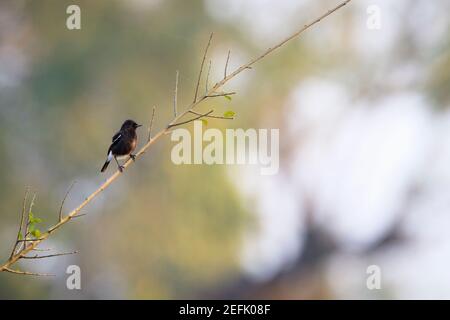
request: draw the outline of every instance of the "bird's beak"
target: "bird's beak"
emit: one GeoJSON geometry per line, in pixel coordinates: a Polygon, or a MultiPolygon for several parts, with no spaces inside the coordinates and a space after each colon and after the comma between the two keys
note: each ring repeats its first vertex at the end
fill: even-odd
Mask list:
{"type": "Polygon", "coordinates": [[[142,126],[143,125],[137,124],[136,127],[137,128],[142,126]]]}

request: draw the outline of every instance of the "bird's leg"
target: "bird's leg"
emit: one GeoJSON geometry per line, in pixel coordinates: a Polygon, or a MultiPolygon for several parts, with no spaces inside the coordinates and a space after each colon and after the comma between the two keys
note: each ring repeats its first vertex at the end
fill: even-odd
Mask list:
{"type": "Polygon", "coordinates": [[[122,172],[123,172],[123,168],[125,168],[121,165],[120,165],[115,155],[114,158],[118,166],[119,171],[122,172]]]}
{"type": "Polygon", "coordinates": [[[134,161],[136,160],[136,155],[134,154],[130,154],[130,158],[134,161]]]}

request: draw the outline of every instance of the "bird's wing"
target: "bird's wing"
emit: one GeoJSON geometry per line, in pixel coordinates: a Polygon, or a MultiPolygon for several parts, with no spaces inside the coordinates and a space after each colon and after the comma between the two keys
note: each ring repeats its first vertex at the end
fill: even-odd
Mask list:
{"type": "Polygon", "coordinates": [[[118,142],[122,135],[120,131],[118,132],[113,136],[112,141],[112,145],[113,145],[118,142]]]}
{"type": "Polygon", "coordinates": [[[111,145],[110,146],[108,150],[108,155],[109,155],[112,148],[118,143],[119,143],[120,140],[122,136],[121,132],[120,131],[118,132],[113,136],[111,145]]]}

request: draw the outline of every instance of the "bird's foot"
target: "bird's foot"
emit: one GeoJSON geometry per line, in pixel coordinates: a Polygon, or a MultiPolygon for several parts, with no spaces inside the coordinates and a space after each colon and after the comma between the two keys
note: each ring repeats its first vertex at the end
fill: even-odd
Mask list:
{"type": "Polygon", "coordinates": [[[124,166],[120,165],[119,164],[118,168],[120,172],[123,172],[124,166]]]}
{"type": "Polygon", "coordinates": [[[132,154],[130,154],[130,158],[134,161],[136,160],[136,155],[132,154]]]}

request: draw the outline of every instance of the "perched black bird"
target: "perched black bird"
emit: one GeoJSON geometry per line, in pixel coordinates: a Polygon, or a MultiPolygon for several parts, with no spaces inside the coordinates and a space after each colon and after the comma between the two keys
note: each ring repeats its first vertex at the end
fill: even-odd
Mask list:
{"type": "Polygon", "coordinates": [[[114,135],[112,139],[112,143],[109,148],[107,155],[107,159],[102,168],[100,172],[104,172],[108,166],[113,157],[118,165],[118,169],[122,172],[123,170],[123,166],[119,164],[118,159],[128,156],[134,160],[135,160],[135,155],[132,154],[136,147],[137,143],[137,138],[136,129],[141,126],[132,120],[126,120],[122,125],[120,130],[114,135]]]}

